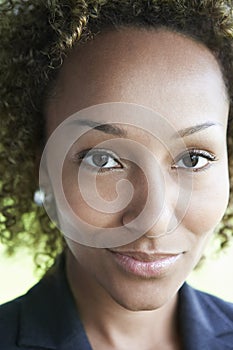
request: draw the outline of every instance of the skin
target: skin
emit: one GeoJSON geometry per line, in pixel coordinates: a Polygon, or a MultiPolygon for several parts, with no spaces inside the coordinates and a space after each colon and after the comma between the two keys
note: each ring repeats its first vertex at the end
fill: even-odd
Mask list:
{"type": "MultiPolygon", "coordinates": [[[[193,190],[185,216],[171,235],[150,238],[146,236],[168,231],[170,217],[174,210],[174,173],[171,169],[174,163],[165,147],[149,134],[136,128],[123,126],[128,138],[146,146],[155,156],[164,179],[167,192],[165,204],[159,219],[146,234],[133,242],[114,249],[122,253],[130,251],[145,252],[168,252],[180,254],[175,266],[160,276],[152,277],[140,277],[130,273],[119,267],[107,249],[98,249],[82,245],[67,238],[67,276],[89,339],[94,349],[152,349],[163,346],[164,349],[177,349],[181,348],[176,319],[178,291],[188,275],[198,262],[208,241],[223,215],[228,204],[229,188],[226,136],[227,121],[229,106],[227,95],[218,63],[210,51],[202,45],[182,35],[164,30],[141,30],[134,28],[125,28],[118,31],[108,31],[98,36],[92,41],[72,51],[65,61],[59,76],[54,96],[46,106],[47,132],[48,138],[59,124],[75,112],[92,105],[109,102],[132,102],[151,108],[167,119],[177,130],[208,122],[217,124],[183,138],[187,148],[210,151],[217,159],[196,172],[181,170],[184,179],[193,174],[193,190]]],[[[102,198],[112,201],[116,195],[114,189],[119,178],[129,179],[135,187],[135,193],[129,205],[115,214],[100,213],[92,208],[83,200],[72,175],[76,166],[69,155],[65,162],[63,184],[67,199],[74,212],[88,222],[104,228],[121,226],[132,221],[144,207],[147,190],[147,181],[141,169],[133,165],[112,171],[107,171],[95,177],[102,198]]],[[[78,152],[81,147],[90,148],[102,141],[111,139],[111,136],[95,130],[85,137],[82,143],[74,149],[78,152]]],[[[151,179],[155,190],[160,180],[157,169],[148,165],[146,177],[151,179]]],[[[159,197],[156,190],[152,196],[151,209],[147,215],[158,211],[159,197]]],[[[175,149],[176,144],[168,137],[168,149],[175,149]]],[[[138,229],[133,224],[128,228],[132,231],[138,229]]]]}

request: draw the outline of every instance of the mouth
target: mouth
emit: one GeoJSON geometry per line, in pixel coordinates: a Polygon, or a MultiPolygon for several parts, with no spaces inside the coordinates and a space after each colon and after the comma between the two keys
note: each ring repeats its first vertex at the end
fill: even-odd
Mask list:
{"type": "Polygon", "coordinates": [[[155,278],[161,277],[167,274],[176,264],[181,257],[183,253],[152,252],[130,251],[120,251],[108,249],[107,250],[111,255],[118,267],[128,273],[139,277],[150,278],[155,278]]]}

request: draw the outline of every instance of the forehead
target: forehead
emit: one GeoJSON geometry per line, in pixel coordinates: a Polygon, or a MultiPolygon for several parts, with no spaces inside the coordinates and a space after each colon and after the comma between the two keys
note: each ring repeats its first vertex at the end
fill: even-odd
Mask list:
{"type": "Polygon", "coordinates": [[[158,30],[133,28],[123,28],[116,30],[110,30],[100,34],[93,40],[83,45],[78,45],[65,60],[58,79],[55,97],[48,105],[49,128],[53,129],[66,118],[84,108],[101,103],[112,102],[123,102],[136,103],[150,108],[167,118],[172,118],[171,122],[179,121],[181,128],[188,127],[193,118],[198,118],[197,123],[201,123],[209,116],[219,119],[219,116],[226,116],[228,107],[227,96],[219,64],[211,52],[202,44],[181,34],[162,29],[158,30]]]}

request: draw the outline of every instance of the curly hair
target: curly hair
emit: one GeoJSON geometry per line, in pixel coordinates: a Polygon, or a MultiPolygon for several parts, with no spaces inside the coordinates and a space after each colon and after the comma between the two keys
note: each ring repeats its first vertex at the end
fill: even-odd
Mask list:
{"type": "Polygon", "coordinates": [[[216,234],[219,239],[219,248],[225,247],[233,234],[232,225],[233,215],[232,211],[233,181],[233,73],[233,18],[232,1],[212,0],[98,0],[41,0],[37,1],[25,0],[2,0],[0,4],[0,113],[1,121],[0,152],[0,240],[6,247],[10,255],[20,246],[27,246],[33,249],[36,265],[44,270],[51,266],[57,254],[64,249],[65,243],[60,232],[50,220],[42,207],[37,207],[33,201],[33,195],[38,186],[38,176],[35,165],[38,145],[43,146],[45,138],[43,127],[44,123],[43,108],[65,58],[76,43],[82,44],[92,39],[105,28],[123,26],[152,27],[156,28],[163,27],[185,34],[206,45],[216,57],[221,67],[229,94],[230,108],[227,137],[229,160],[231,195],[228,208],[216,234]]]}

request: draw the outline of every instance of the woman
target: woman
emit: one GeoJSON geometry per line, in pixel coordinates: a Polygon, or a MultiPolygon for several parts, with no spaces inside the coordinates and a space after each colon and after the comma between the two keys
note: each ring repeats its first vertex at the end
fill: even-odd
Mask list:
{"type": "Polygon", "coordinates": [[[73,1],[38,2],[5,1],[1,6],[1,115],[3,122],[1,141],[1,172],[2,240],[11,251],[23,243],[34,246],[36,262],[41,255],[47,256],[44,269],[61,253],[56,263],[39,283],[24,296],[2,306],[0,310],[0,343],[2,349],[141,349],[233,349],[233,306],[219,299],[193,289],[185,283],[187,276],[200,260],[205,246],[212,235],[216,234],[222,247],[231,239],[232,231],[229,191],[232,183],[232,40],[233,32],[232,1],[73,1]],[[32,201],[34,191],[37,207],[32,201]],[[43,202],[47,214],[39,205],[43,202]]]}

